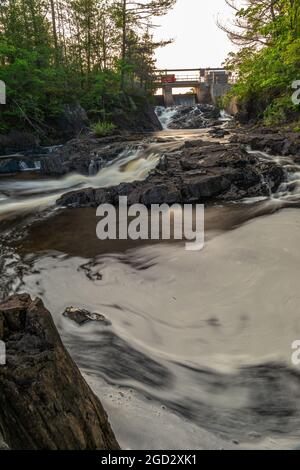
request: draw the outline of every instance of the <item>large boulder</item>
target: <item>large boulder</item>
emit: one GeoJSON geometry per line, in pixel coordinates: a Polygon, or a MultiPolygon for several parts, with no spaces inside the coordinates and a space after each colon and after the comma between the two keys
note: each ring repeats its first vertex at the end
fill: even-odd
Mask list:
{"type": "Polygon", "coordinates": [[[26,150],[35,151],[39,146],[39,139],[34,134],[13,129],[7,134],[0,135],[0,155],[9,155],[18,152],[26,150]]]}
{"type": "Polygon", "coordinates": [[[92,160],[97,165],[98,171],[104,165],[111,161],[121,154],[126,148],[137,148],[142,137],[141,135],[117,135],[100,138],[90,135],[79,138],[74,138],[62,146],[58,147],[51,153],[47,156],[41,159],[41,172],[46,175],[61,175],[73,172],[79,173],[85,175],[89,175],[89,167],[92,160]]]}
{"type": "Polygon", "coordinates": [[[119,106],[114,108],[111,112],[111,119],[118,128],[124,131],[137,132],[153,132],[162,130],[162,126],[154,110],[154,107],[142,96],[138,96],[132,97],[124,94],[123,99],[119,106]]]}
{"type": "Polygon", "coordinates": [[[86,112],[80,104],[67,104],[63,106],[61,113],[56,117],[51,119],[48,121],[50,134],[53,133],[53,138],[58,141],[64,141],[78,135],[83,132],[85,132],[89,129],[90,123],[86,112]]]}
{"type": "Polygon", "coordinates": [[[119,449],[118,444],[111,428],[106,414],[99,400],[91,390],[81,375],[79,370],[64,347],[49,312],[40,299],[32,300],[28,294],[14,295],[0,305],[0,338],[6,345],[6,365],[0,366],[0,427],[4,440],[11,449],[32,450],[70,450],[119,449]]]}

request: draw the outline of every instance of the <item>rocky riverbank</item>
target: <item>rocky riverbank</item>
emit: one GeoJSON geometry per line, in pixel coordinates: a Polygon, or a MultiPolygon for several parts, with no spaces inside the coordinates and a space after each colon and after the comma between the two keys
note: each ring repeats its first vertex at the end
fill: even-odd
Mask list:
{"type": "Polygon", "coordinates": [[[143,182],[123,183],[114,187],[94,189],[90,188],[71,192],[64,195],[57,201],[57,205],[66,206],[81,207],[96,206],[103,202],[117,204],[119,196],[127,196],[129,203],[141,203],[147,205],[158,203],[189,203],[213,201],[239,200],[246,197],[265,196],[276,190],[284,177],[283,170],[274,162],[260,160],[257,156],[249,154],[240,144],[213,142],[198,140],[184,142],[180,148],[173,152],[167,153],[162,157],[158,165],[143,182]]]}
{"type": "MultiPolygon", "coordinates": [[[[0,134],[0,174],[17,173],[23,170],[23,165],[26,169],[40,170],[43,174],[59,175],[74,171],[84,174],[88,173],[88,165],[78,161],[78,152],[93,153],[94,139],[91,129],[93,121],[90,121],[85,111],[80,105],[74,106],[64,106],[60,115],[54,120],[48,121],[43,129],[36,129],[29,126],[27,130],[12,130],[6,134],[0,134]],[[59,147],[62,143],[63,149],[63,159],[59,147]],[[50,146],[56,146],[53,150],[50,146]]],[[[113,136],[106,138],[107,144],[120,143],[135,139],[135,134],[154,132],[162,129],[161,124],[151,105],[143,98],[137,104],[128,98],[130,105],[130,109],[122,108],[115,109],[113,113],[116,130],[113,136]]],[[[108,149],[104,146],[104,153],[108,160],[116,155],[122,146],[121,144],[108,149]]],[[[101,140],[105,144],[105,138],[101,140]]]]}
{"type": "Polygon", "coordinates": [[[33,300],[26,294],[12,296],[0,305],[0,339],[6,343],[6,366],[0,366],[0,427],[4,440],[11,449],[26,450],[73,450],[120,449],[109,423],[107,416],[99,400],[90,389],[63,345],[49,312],[40,299],[33,300]]]}
{"type": "Polygon", "coordinates": [[[97,138],[91,135],[80,138],[73,139],[61,147],[59,147],[52,153],[41,160],[41,173],[45,175],[52,175],[57,176],[75,172],[84,175],[88,175],[91,161],[93,161],[98,171],[107,164],[119,156],[121,152],[128,148],[136,148],[144,142],[150,141],[144,134],[123,134],[125,133],[102,138],[97,138]]]}
{"type": "MultiPolygon", "coordinates": [[[[194,106],[179,106],[175,108],[171,108],[174,112],[168,124],[168,129],[195,129],[206,128],[223,124],[219,120],[220,114],[220,110],[216,107],[211,105],[203,104],[199,104],[194,106]]],[[[160,117],[163,108],[158,108],[157,112],[159,117],[160,117]]]]}
{"type": "Polygon", "coordinates": [[[300,156],[300,133],[289,128],[285,129],[274,127],[269,128],[267,127],[248,127],[246,126],[233,129],[233,134],[229,140],[233,143],[237,143],[250,146],[254,150],[264,151],[274,155],[280,155],[285,156],[289,155],[294,156],[300,156]]]}

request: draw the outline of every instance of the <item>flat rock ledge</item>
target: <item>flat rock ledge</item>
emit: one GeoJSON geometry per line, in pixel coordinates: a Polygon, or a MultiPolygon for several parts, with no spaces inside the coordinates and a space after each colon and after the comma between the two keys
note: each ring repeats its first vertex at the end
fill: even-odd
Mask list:
{"type": "Polygon", "coordinates": [[[0,339],[6,344],[6,365],[0,365],[0,431],[6,444],[12,449],[21,450],[118,450],[119,446],[110,425],[106,414],[99,400],[86,383],[77,367],[64,347],[50,314],[40,299],[32,300],[28,294],[20,294],[11,297],[0,305],[0,339]]]}
{"type": "Polygon", "coordinates": [[[240,144],[226,144],[198,140],[186,142],[183,148],[178,151],[164,155],[157,166],[143,182],[123,183],[115,187],[97,189],[89,188],[70,192],[65,194],[57,201],[57,205],[76,207],[96,207],[100,204],[107,203],[118,205],[118,196],[128,196],[128,204],[141,203],[147,206],[152,204],[195,203],[199,202],[236,201],[250,197],[267,196],[276,190],[284,178],[284,173],[281,167],[274,162],[263,161],[256,156],[248,153],[240,144]]]}

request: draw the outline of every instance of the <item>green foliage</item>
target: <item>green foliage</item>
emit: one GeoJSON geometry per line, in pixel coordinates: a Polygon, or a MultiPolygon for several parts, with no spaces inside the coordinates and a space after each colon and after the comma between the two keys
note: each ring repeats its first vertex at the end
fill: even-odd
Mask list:
{"type": "Polygon", "coordinates": [[[97,137],[101,137],[111,135],[115,131],[116,127],[113,123],[109,122],[97,122],[99,123],[95,123],[92,127],[92,129],[94,133],[97,137]]]}
{"type": "Polygon", "coordinates": [[[291,85],[295,80],[300,79],[300,13],[299,2],[288,0],[279,0],[274,3],[275,7],[271,15],[267,14],[272,4],[270,0],[258,0],[254,2],[248,0],[249,8],[241,9],[238,13],[239,17],[243,18],[243,34],[238,38],[243,46],[236,54],[231,54],[227,61],[227,67],[238,72],[238,80],[224,101],[226,105],[232,97],[236,97],[239,104],[239,108],[247,114],[249,119],[261,119],[267,124],[280,124],[297,118],[300,113],[300,107],[293,105],[291,85]]]}
{"type": "Polygon", "coordinates": [[[278,98],[272,101],[272,102],[266,109],[263,116],[263,120],[266,125],[276,125],[290,121],[296,119],[299,111],[298,106],[293,105],[292,101],[291,101],[290,97],[286,96],[284,97],[278,98]]]}
{"type": "Polygon", "coordinates": [[[47,134],[51,125],[61,114],[65,104],[82,104],[92,121],[113,121],[113,114],[116,110],[128,105],[128,95],[145,97],[153,91],[154,50],[162,43],[155,43],[149,31],[152,15],[156,16],[166,13],[176,0],[145,0],[141,3],[137,2],[133,10],[131,1],[121,0],[0,0],[0,79],[7,84],[7,105],[0,108],[0,127],[1,133],[11,128],[32,128],[47,134]]]}

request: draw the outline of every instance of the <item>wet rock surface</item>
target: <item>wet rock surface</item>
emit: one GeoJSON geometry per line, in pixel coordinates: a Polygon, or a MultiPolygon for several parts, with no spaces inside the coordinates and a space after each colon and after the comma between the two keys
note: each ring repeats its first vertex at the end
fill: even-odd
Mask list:
{"type": "Polygon", "coordinates": [[[81,375],[77,367],[64,347],[51,317],[40,299],[32,300],[28,294],[19,294],[11,297],[0,305],[0,339],[6,343],[6,366],[0,366],[0,426],[4,440],[11,449],[52,450],[118,449],[119,447],[108,421],[107,416],[99,400],[93,393],[81,375]]]}
{"type": "Polygon", "coordinates": [[[29,150],[34,152],[39,146],[39,139],[32,134],[28,132],[24,132],[12,129],[9,133],[10,134],[0,135],[0,155],[7,155],[12,154],[17,152],[29,150]]]}
{"type": "Polygon", "coordinates": [[[171,121],[168,125],[168,129],[191,129],[206,128],[212,125],[222,125],[218,121],[220,114],[219,110],[214,106],[202,104],[199,104],[193,107],[189,106],[180,106],[172,117],[171,121]]]}
{"type": "Polygon", "coordinates": [[[248,154],[239,144],[224,144],[198,140],[188,142],[179,150],[164,155],[158,165],[143,182],[123,183],[115,187],[94,189],[90,188],[71,192],[64,195],[57,201],[57,205],[80,207],[90,206],[95,207],[102,203],[118,204],[118,196],[128,196],[128,204],[139,203],[146,205],[166,203],[190,203],[214,201],[239,200],[246,197],[266,196],[277,189],[284,176],[283,169],[274,162],[261,161],[257,156],[248,154]]]}
{"type": "Polygon", "coordinates": [[[119,156],[121,152],[125,150],[129,147],[139,146],[140,142],[146,139],[144,135],[138,134],[136,135],[118,135],[101,138],[97,138],[93,136],[88,136],[71,140],[65,145],[58,148],[50,155],[41,160],[41,173],[47,175],[62,175],[74,172],[85,175],[89,175],[89,168],[92,160],[94,162],[98,170],[119,156]]]}
{"type": "Polygon", "coordinates": [[[76,323],[80,326],[81,326],[92,321],[101,323],[103,326],[107,326],[111,325],[111,322],[102,314],[94,312],[90,312],[84,309],[73,307],[67,307],[63,313],[64,317],[68,318],[76,323]]]}
{"type": "Polygon", "coordinates": [[[2,436],[1,435],[0,433],[0,451],[6,450],[10,450],[9,449],[7,445],[4,441],[2,436]]]}
{"type": "Polygon", "coordinates": [[[276,128],[261,128],[257,129],[253,128],[244,128],[240,129],[236,129],[233,135],[229,140],[233,143],[239,143],[245,145],[249,145],[254,150],[264,151],[274,155],[280,155],[284,156],[289,155],[300,157],[300,136],[299,132],[286,131],[276,128]]]}

